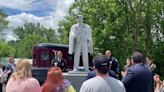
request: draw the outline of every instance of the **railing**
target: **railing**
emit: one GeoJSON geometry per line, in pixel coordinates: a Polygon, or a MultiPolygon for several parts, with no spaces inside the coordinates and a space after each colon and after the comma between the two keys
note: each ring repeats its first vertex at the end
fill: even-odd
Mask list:
{"type": "MultiPolygon", "coordinates": [[[[0,63],[4,66],[8,65],[9,63],[9,58],[7,58],[1,57],[0,59],[0,63]]],[[[15,65],[21,58],[14,58],[15,63],[14,61],[15,65]]],[[[33,63],[32,60],[33,59],[28,59],[31,65],[33,63]]]]}

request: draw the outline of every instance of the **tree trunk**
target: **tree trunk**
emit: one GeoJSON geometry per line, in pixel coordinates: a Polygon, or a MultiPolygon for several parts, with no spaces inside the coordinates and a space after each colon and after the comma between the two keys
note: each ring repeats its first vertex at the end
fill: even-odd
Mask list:
{"type": "Polygon", "coordinates": [[[150,44],[151,32],[151,22],[150,9],[150,2],[148,2],[147,13],[146,20],[147,18],[147,37],[146,46],[146,50],[144,60],[144,64],[146,62],[146,58],[148,54],[149,44],[150,44]]]}
{"type": "Polygon", "coordinates": [[[138,16],[138,18],[136,22],[136,29],[134,42],[133,47],[133,51],[131,52],[135,52],[137,44],[137,40],[139,35],[139,26],[141,17],[142,7],[142,0],[140,0],[140,10],[138,16]]]}

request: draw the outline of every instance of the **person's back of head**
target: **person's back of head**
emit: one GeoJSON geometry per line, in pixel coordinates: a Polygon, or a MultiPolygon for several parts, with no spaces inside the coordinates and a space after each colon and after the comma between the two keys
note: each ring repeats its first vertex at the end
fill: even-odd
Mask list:
{"type": "Polygon", "coordinates": [[[42,91],[40,92],[56,92],[58,88],[60,91],[61,92],[63,92],[64,88],[63,90],[63,84],[65,87],[65,82],[63,81],[64,77],[62,73],[62,70],[58,67],[51,67],[53,68],[49,69],[47,76],[47,78],[45,82],[42,86],[42,91]]]}
{"type": "Polygon", "coordinates": [[[18,79],[22,79],[26,77],[30,78],[32,75],[31,70],[31,66],[30,62],[26,59],[21,59],[21,61],[20,59],[16,65],[14,73],[12,74],[10,78],[13,78],[13,80],[18,79]]]}
{"type": "Polygon", "coordinates": [[[143,58],[141,53],[137,52],[134,52],[131,56],[131,58],[133,66],[138,63],[142,63],[143,62],[143,58]]]}
{"type": "Polygon", "coordinates": [[[107,74],[109,71],[109,65],[108,58],[104,55],[97,55],[97,56],[93,58],[93,64],[95,71],[101,74],[107,74]]]}

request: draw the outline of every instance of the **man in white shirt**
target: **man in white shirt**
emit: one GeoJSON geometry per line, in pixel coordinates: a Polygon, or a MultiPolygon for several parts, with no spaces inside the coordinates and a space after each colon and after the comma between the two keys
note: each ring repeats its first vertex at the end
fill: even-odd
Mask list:
{"type": "Polygon", "coordinates": [[[84,82],[83,83],[80,89],[80,92],[126,92],[124,86],[122,82],[114,78],[110,77],[108,73],[109,73],[109,65],[108,58],[104,55],[96,55],[98,56],[94,57],[93,62],[93,67],[96,72],[96,77],[90,79],[84,82]]]}
{"type": "Polygon", "coordinates": [[[8,70],[6,71],[10,70],[12,71],[8,74],[7,81],[8,83],[8,80],[11,74],[14,72],[15,68],[14,61],[15,63],[14,58],[15,57],[9,57],[9,60],[10,64],[8,64],[5,68],[5,70],[8,70]]]}

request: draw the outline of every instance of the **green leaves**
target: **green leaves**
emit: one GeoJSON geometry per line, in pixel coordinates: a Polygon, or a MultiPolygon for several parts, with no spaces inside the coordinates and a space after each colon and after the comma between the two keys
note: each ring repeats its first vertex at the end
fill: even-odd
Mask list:
{"type": "Polygon", "coordinates": [[[15,49],[7,44],[4,44],[4,43],[0,41],[0,57],[5,57],[14,56],[15,50],[15,49]]]}
{"type": "MultiPolygon", "coordinates": [[[[161,0],[141,0],[143,2],[141,3],[140,4],[140,0],[87,0],[85,2],[82,0],[77,0],[77,2],[73,3],[69,10],[71,13],[74,8],[78,10],[78,14],[80,14],[84,15],[84,23],[86,23],[90,25],[92,30],[93,44],[93,46],[99,48],[94,54],[97,53],[104,53],[109,48],[112,52],[112,56],[115,56],[121,64],[125,64],[125,61],[128,56],[129,59],[132,53],[134,41],[136,30],[138,30],[137,39],[136,51],[140,51],[145,56],[146,52],[151,57],[155,59],[155,62],[159,60],[162,64],[164,57],[164,48],[163,50],[164,45],[160,37],[161,33],[164,33],[164,26],[163,28],[164,23],[164,19],[162,18],[161,17],[164,11],[164,2],[161,0]],[[149,36],[148,32],[152,30],[150,40],[150,46],[147,40],[149,36]],[[140,23],[138,17],[140,13],[140,8],[141,10],[141,16],[140,23]],[[156,58],[159,56],[157,56],[160,50],[160,59],[156,58]],[[154,29],[158,30],[158,32],[152,31],[154,29]],[[148,46],[149,45],[147,52],[146,50],[146,46],[148,46]],[[151,23],[148,22],[150,21],[151,23]]],[[[72,18],[74,15],[72,12],[69,17],[68,15],[65,19],[69,21],[60,21],[59,26],[61,27],[57,30],[60,30],[60,34],[59,39],[62,39],[62,44],[68,44],[68,40],[69,32],[71,27],[76,21],[72,18]]],[[[158,69],[158,73],[162,71],[159,67],[158,69]]]]}
{"type": "Polygon", "coordinates": [[[38,42],[43,43],[48,43],[48,40],[45,38],[35,34],[36,35],[32,35],[30,34],[28,35],[19,42],[18,47],[19,45],[18,52],[18,56],[16,57],[23,58],[27,58],[31,59],[32,57],[32,49],[35,44],[37,44],[38,37],[40,37],[40,41],[38,42]]]}
{"type": "Polygon", "coordinates": [[[5,29],[8,29],[9,20],[8,22],[7,18],[7,14],[5,12],[4,13],[2,9],[0,9],[0,41],[4,41],[5,39],[4,40],[2,36],[4,36],[6,31],[5,29]]]}

